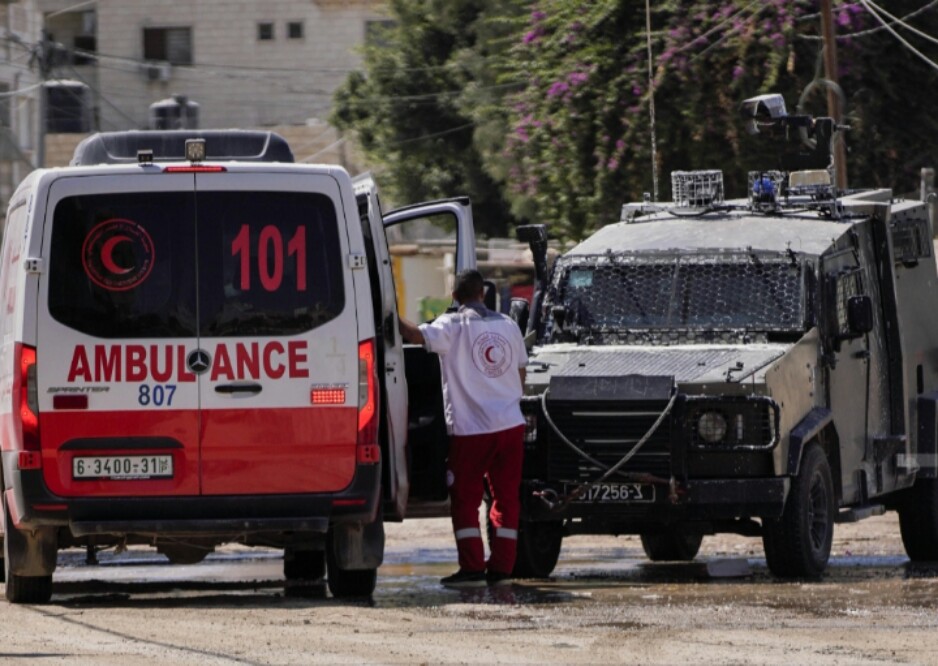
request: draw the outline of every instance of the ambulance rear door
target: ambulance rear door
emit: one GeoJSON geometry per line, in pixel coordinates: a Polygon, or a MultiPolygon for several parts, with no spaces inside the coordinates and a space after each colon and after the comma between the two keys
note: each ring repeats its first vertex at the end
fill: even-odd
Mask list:
{"type": "Polygon", "coordinates": [[[408,430],[408,387],[405,372],[403,341],[399,333],[397,297],[392,263],[382,219],[377,185],[367,173],[355,178],[354,186],[365,246],[373,301],[372,305],[376,326],[377,358],[381,375],[381,441],[387,445],[382,447],[385,518],[389,520],[403,520],[409,491],[409,482],[406,446],[408,430]]]}
{"type": "Polygon", "coordinates": [[[51,183],[43,221],[42,256],[27,263],[39,274],[38,293],[27,293],[27,298],[38,298],[35,356],[40,443],[44,478],[51,492],[61,497],[197,495],[200,491],[198,378],[186,367],[187,353],[197,347],[195,198],[193,174],[168,174],[154,169],[131,174],[124,169],[108,175],[63,177],[51,183]]]}
{"type": "Polygon", "coordinates": [[[199,173],[196,178],[196,224],[200,334],[197,367],[190,366],[200,377],[202,488],[206,495],[270,494],[337,492],[349,485],[355,472],[358,419],[358,326],[349,255],[346,219],[338,182],[326,173],[277,172],[199,173]]]}

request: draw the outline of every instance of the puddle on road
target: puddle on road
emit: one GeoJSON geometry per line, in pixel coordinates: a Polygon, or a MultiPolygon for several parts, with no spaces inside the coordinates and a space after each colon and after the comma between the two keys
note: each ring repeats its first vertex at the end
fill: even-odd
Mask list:
{"type": "Polygon", "coordinates": [[[708,558],[686,563],[653,563],[633,557],[610,557],[606,550],[601,558],[577,557],[561,560],[553,577],[543,580],[523,580],[507,587],[454,590],[443,588],[438,580],[454,571],[455,548],[445,548],[390,552],[379,572],[378,586],[372,600],[338,601],[323,598],[297,599],[284,597],[281,551],[250,549],[214,553],[197,565],[171,565],[150,549],[132,549],[124,553],[101,552],[98,565],[87,567],[83,550],[62,551],[55,577],[55,602],[69,604],[157,604],[249,605],[363,603],[377,607],[434,607],[452,604],[517,605],[614,603],[706,605],[746,604],[822,616],[865,613],[867,608],[902,607],[938,609],[938,565],[913,565],[903,556],[833,557],[826,574],[818,580],[782,580],[773,578],[760,558],[708,558]],[[713,576],[714,570],[733,574],[713,576]]]}

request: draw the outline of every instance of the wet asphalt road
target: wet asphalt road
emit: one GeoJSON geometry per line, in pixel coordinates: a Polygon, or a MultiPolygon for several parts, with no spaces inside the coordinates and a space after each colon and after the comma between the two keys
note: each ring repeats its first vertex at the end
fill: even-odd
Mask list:
{"type": "Polygon", "coordinates": [[[455,553],[444,521],[436,533],[391,537],[375,594],[370,600],[288,599],[283,596],[282,561],[280,551],[226,547],[198,565],[170,566],[155,551],[134,548],[122,554],[101,553],[99,566],[85,566],[83,550],[61,552],[52,603],[43,607],[14,607],[0,602],[0,639],[25,620],[38,624],[0,643],[0,663],[193,663],[195,657],[207,663],[434,663],[438,662],[593,663],[909,663],[938,664],[938,567],[909,564],[899,540],[888,532],[838,540],[828,573],[817,581],[778,581],[767,572],[758,540],[710,536],[696,562],[653,565],[645,560],[637,538],[575,537],[565,542],[561,561],[552,579],[521,581],[508,588],[455,591],[440,587],[438,578],[452,572],[455,553]],[[291,641],[270,641],[270,636],[301,623],[291,641]],[[237,628],[237,636],[216,637],[197,627],[206,622],[222,636],[237,628]],[[59,632],[52,644],[66,643],[69,649],[50,649],[50,632],[59,632]],[[505,641],[486,643],[497,632],[505,641]],[[95,647],[100,640],[119,649],[95,647]]]}

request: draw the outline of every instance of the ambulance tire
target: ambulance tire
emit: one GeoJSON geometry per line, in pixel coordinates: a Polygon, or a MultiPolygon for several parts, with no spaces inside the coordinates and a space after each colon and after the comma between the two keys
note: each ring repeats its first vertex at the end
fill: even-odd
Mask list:
{"type": "Polygon", "coordinates": [[[828,563],[832,544],[835,513],[836,509],[833,482],[830,467],[825,453],[818,445],[811,445],[804,451],[799,473],[793,480],[782,516],[776,519],[763,519],[763,544],[768,567],[775,576],[788,578],[799,577],[815,578],[824,573],[828,563]]]}
{"type": "Polygon", "coordinates": [[[643,550],[650,561],[654,562],[675,561],[692,561],[696,556],[702,544],[703,534],[677,529],[672,529],[661,532],[640,534],[643,550]]]}
{"type": "Polygon", "coordinates": [[[902,503],[898,509],[901,537],[907,554],[912,562],[938,562],[938,479],[919,478],[906,493],[902,503]]]}
{"type": "Polygon", "coordinates": [[[3,523],[3,564],[5,584],[5,596],[9,602],[17,604],[44,604],[50,601],[52,594],[52,576],[21,576],[10,571],[11,555],[11,549],[20,547],[24,549],[27,545],[26,540],[13,525],[5,495],[2,499],[3,523]]]}
{"type": "Polygon", "coordinates": [[[512,575],[517,578],[546,578],[550,576],[557,564],[562,545],[563,535],[563,521],[538,522],[522,520],[519,524],[516,560],[512,575]]]}
{"type": "Polygon", "coordinates": [[[327,578],[328,588],[334,598],[363,598],[370,597],[376,588],[377,572],[376,568],[356,570],[343,569],[339,568],[331,553],[327,553],[327,567],[328,571],[327,578]]]}
{"type": "Polygon", "coordinates": [[[283,570],[285,579],[285,596],[295,598],[325,598],[326,594],[325,576],[326,572],[326,556],[324,550],[302,550],[287,548],[284,554],[283,570]]]}

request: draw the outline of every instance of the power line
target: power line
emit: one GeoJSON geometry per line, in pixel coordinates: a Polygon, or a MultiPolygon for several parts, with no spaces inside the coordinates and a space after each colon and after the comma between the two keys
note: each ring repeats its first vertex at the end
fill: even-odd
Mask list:
{"type": "MultiPolygon", "coordinates": [[[[846,40],[860,37],[864,37],[881,32],[885,29],[886,25],[880,25],[870,29],[849,33],[841,33],[836,36],[836,40],[846,40]]],[[[938,0],[932,0],[923,6],[905,15],[900,20],[882,10],[884,14],[894,19],[899,24],[927,11],[938,5],[938,0]]],[[[798,39],[814,41],[822,41],[823,37],[815,35],[798,35],[798,39]]],[[[813,15],[800,17],[799,20],[805,20],[809,18],[815,18],[819,15],[815,14],[813,15]]],[[[911,27],[905,26],[911,29],[911,27]]]]}
{"type": "MultiPolygon", "coordinates": [[[[883,14],[894,21],[896,25],[898,25],[920,36],[933,43],[938,44],[938,39],[921,31],[905,22],[904,19],[900,19],[891,14],[872,2],[870,0],[870,5],[883,14]]],[[[936,0],[933,4],[938,4],[938,0],[936,0]]]]}
{"type": "Polygon", "coordinates": [[[932,68],[938,70],[938,65],[919,51],[894,30],[885,21],[876,11],[869,0],[859,0],[859,1],[882,26],[895,37],[898,41],[932,68]]]}

